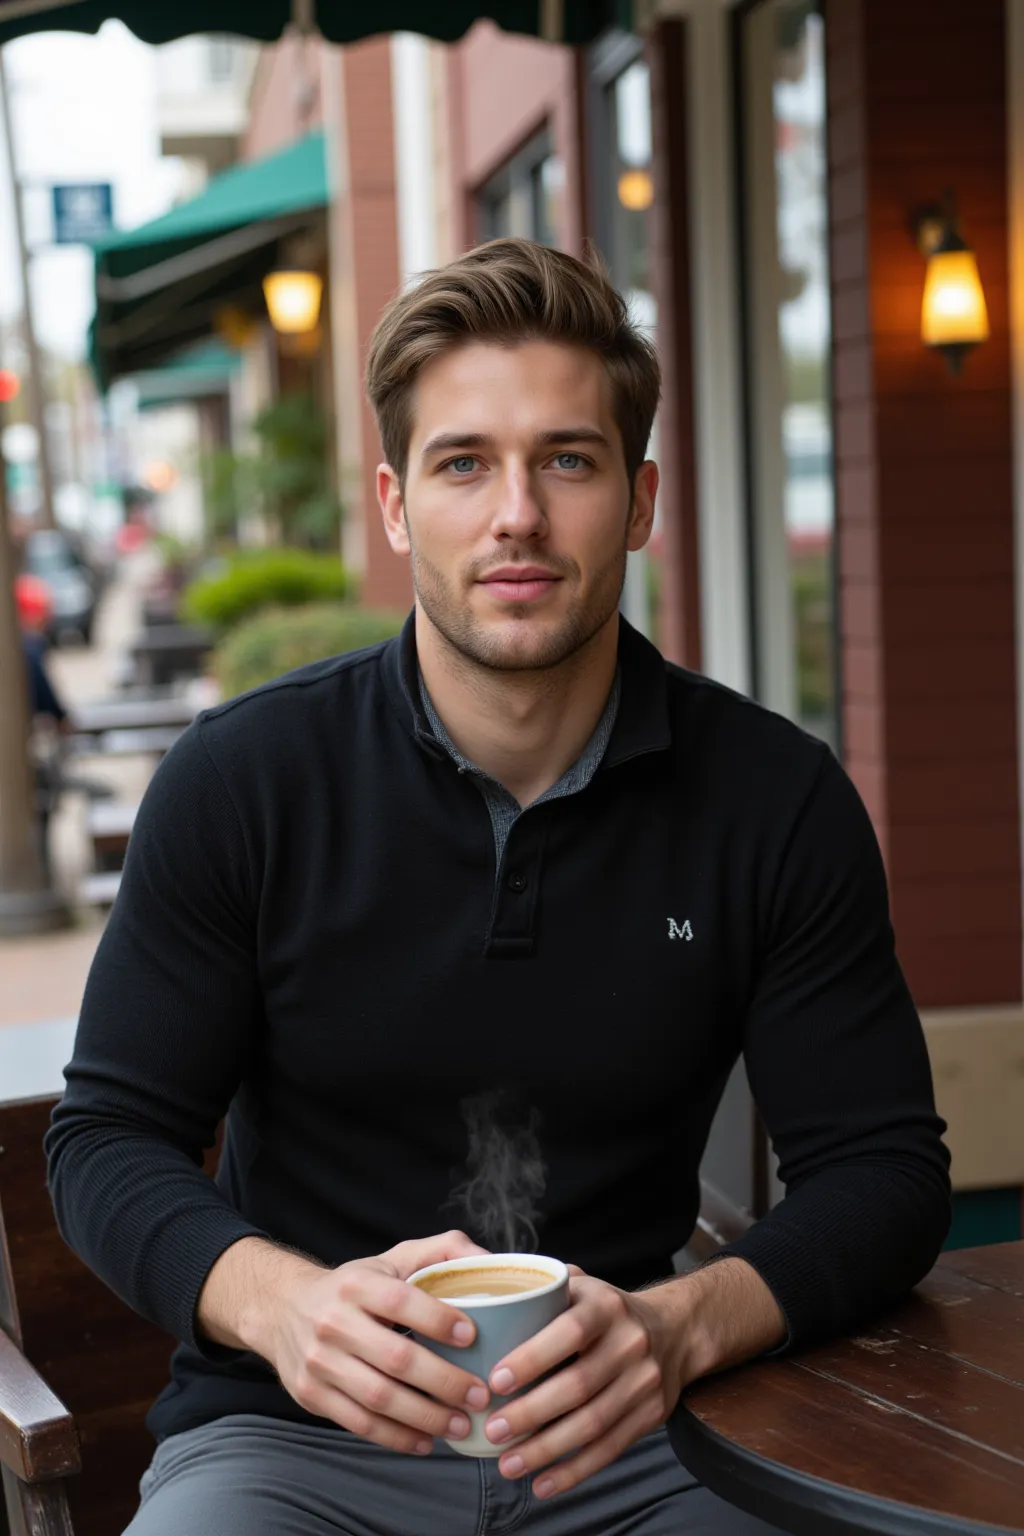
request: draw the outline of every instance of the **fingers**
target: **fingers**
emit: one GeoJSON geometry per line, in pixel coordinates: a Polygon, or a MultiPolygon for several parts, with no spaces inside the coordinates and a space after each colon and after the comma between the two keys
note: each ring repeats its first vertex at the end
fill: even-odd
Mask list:
{"type": "Polygon", "coordinates": [[[428,1437],[462,1439],[470,1432],[470,1422],[465,1413],[458,1412],[383,1374],[361,1360],[348,1355],[340,1368],[336,1385],[350,1400],[375,1421],[383,1421],[428,1437]]]}
{"type": "Polygon", "coordinates": [[[404,1280],[421,1268],[450,1259],[486,1255],[489,1251],[475,1243],[462,1231],[455,1229],[423,1239],[408,1240],[398,1244],[381,1257],[394,1263],[400,1277],[404,1280]]]}
{"type": "Polygon", "coordinates": [[[532,1490],[535,1496],[542,1499],[566,1492],[616,1460],[631,1445],[658,1426],[661,1421],[645,1402],[617,1422],[605,1435],[594,1441],[578,1454],[552,1467],[534,1482],[532,1490]]]}
{"type": "Polygon", "coordinates": [[[544,1426],[595,1399],[604,1388],[646,1356],[646,1340],[627,1328],[619,1328],[609,1333],[601,1342],[578,1359],[512,1402],[496,1407],[494,1416],[484,1426],[488,1437],[495,1445],[522,1435],[531,1435],[544,1426]]]}
{"type": "Polygon", "coordinates": [[[583,1276],[570,1280],[570,1308],[497,1364],[490,1376],[491,1390],[503,1395],[520,1388],[561,1364],[575,1354],[581,1353],[609,1330],[619,1311],[626,1312],[619,1292],[602,1282],[583,1276]]]}
{"type": "Polygon", "coordinates": [[[400,1424],[370,1410],[356,1402],[345,1393],[324,1382],[311,1378],[308,1382],[301,1385],[294,1392],[297,1401],[311,1413],[328,1419],[360,1436],[389,1449],[407,1454],[428,1455],[433,1449],[433,1439],[417,1429],[400,1424]]]}
{"type": "MultiPolygon", "coordinates": [[[[391,1380],[403,1383],[438,1400],[449,1409],[469,1409],[482,1412],[490,1400],[490,1393],[480,1378],[452,1364],[428,1350],[411,1338],[356,1312],[348,1314],[343,1331],[325,1342],[336,1344],[391,1380]]],[[[434,1433],[447,1435],[448,1431],[435,1430],[434,1433]]]]}
{"type": "Polygon", "coordinates": [[[475,1338],[476,1327],[465,1313],[411,1285],[396,1275],[389,1274],[365,1264],[355,1264],[337,1271],[337,1294],[340,1300],[373,1316],[416,1331],[439,1342],[465,1346],[475,1338]]]}
{"type": "Polygon", "coordinates": [[[593,1398],[501,1457],[498,1469],[507,1477],[515,1478],[550,1466],[549,1476],[556,1478],[558,1491],[562,1491],[617,1457],[636,1438],[661,1424],[665,1416],[660,1371],[652,1360],[632,1366],[593,1398]],[[580,1455],[553,1468],[549,1465],[576,1450],[580,1455]]]}

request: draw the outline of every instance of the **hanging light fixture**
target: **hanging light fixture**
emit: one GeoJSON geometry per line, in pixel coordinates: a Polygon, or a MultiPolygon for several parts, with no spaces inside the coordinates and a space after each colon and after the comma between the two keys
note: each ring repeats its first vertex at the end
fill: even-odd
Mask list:
{"type": "Polygon", "coordinates": [[[296,268],[273,271],[263,279],[263,290],[269,316],[275,331],[285,335],[299,335],[313,331],[318,324],[323,284],[321,276],[315,271],[296,268]]]}
{"type": "Polygon", "coordinates": [[[949,192],[943,206],[922,210],[914,222],[917,242],[927,261],[922,307],[921,332],[924,344],[944,353],[952,373],[961,372],[966,355],[975,346],[989,338],[990,330],[986,302],[975,255],[960,234],[953,197],[949,192]]]}

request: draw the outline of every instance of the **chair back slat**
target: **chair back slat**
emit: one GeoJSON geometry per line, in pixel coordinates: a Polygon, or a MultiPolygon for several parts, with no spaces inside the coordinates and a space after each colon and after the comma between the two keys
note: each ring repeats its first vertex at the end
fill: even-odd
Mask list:
{"type": "Polygon", "coordinates": [[[47,1506],[47,1493],[19,1494],[32,1536],[71,1536],[98,1536],[109,1536],[126,1528],[138,1505],[138,1481],[152,1456],[153,1442],[144,1424],[145,1412],[168,1379],[168,1362],[175,1341],[137,1315],[84,1266],[60,1238],[48,1193],[42,1142],[56,1098],[51,1097],[0,1105],[0,1234],[0,1309],[0,1316],[30,1362],[71,1411],[81,1438],[83,1471],[66,1482],[68,1514],[47,1506]]]}

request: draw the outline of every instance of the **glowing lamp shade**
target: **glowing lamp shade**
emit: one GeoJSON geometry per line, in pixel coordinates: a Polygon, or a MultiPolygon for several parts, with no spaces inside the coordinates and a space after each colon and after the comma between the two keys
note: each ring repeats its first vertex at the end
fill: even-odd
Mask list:
{"type": "Polygon", "coordinates": [[[931,347],[964,349],[988,339],[990,333],[986,303],[973,250],[964,249],[940,249],[929,257],[922,306],[922,340],[931,347]]]}
{"type": "Polygon", "coordinates": [[[650,207],[654,198],[654,190],[652,178],[645,169],[631,169],[623,172],[618,179],[617,193],[620,204],[630,211],[644,211],[650,207]]]}
{"type": "Polygon", "coordinates": [[[263,290],[271,322],[277,332],[288,334],[299,334],[313,330],[318,322],[322,291],[322,280],[318,273],[306,270],[283,270],[271,273],[263,279],[263,290]]]}

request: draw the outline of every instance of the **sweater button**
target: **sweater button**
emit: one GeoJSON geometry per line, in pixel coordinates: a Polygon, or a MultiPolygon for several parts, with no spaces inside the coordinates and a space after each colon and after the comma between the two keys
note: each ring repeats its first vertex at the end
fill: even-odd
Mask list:
{"type": "Polygon", "coordinates": [[[514,872],[508,876],[508,885],[511,890],[516,893],[522,893],[527,888],[527,878],[522,872],[514,872]]]}

